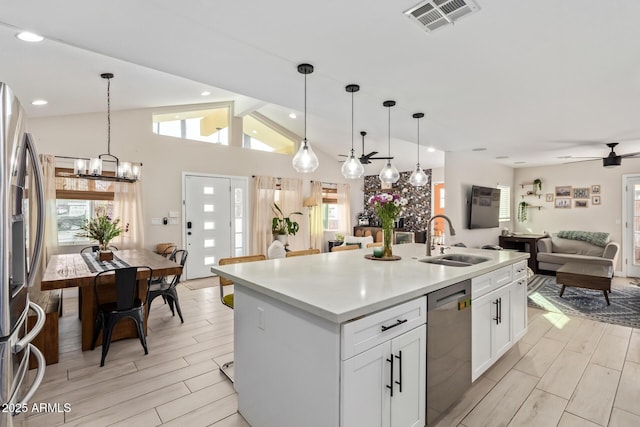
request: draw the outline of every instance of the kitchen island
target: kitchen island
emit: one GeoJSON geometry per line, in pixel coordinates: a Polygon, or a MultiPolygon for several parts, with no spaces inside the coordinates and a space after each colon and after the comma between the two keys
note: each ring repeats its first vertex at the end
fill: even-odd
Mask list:
{"type": "Polygon", "coordinates": [[[234,368],[239,411],[252,426],[339,426],[360,425],[420,425],[425,423],[425,403],[426,294],[469,279],[490,276],[494,271],[511,270],[512,265],[525,261],[529,254],[509,251],[487,251],[459,248],[452,252],[481,255],[489,261],[465,267],[453,267],[420,262],[425,256],[425,246],[421,244],[394,245],[394,254],[403,257],[398,261],[374,261],[363,258],[371,249],[212,267],[211,271],[235,281],[234,368]],[[388,368],[389,349],[404,348],[404,363],[398,360],[395,369],[405,373],[395,377],[405,385],[396,385],[388,372],[395,372],[392,363],[388,368]]]}

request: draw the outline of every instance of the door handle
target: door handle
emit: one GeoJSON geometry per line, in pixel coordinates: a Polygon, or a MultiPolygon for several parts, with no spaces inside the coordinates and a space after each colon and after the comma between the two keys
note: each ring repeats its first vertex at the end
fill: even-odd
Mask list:
{"type": "Polygon", "coordinates": [[[394,356],[392,353],[389,358],[386,359],[387,362],[390,362],[390,385],[386,385],[386,387],[390,389],[390,396],[393,397],[393,386],[394,382],[393,375],[394,369],[393,371],[394,360],[394,356]]]}
{"type": "Polygon", "coordinates": [[[398,384],[400,394],[402,391],[402,351],[400,350],[398,356],[394,356],[398,359],[399,373],[399,381],[395,381],[396,384],[398,384]]]}
{"type": "Polygon", "coordinates": [[[187,235],[192,235],[192,232],[188,231],[190,232],[187,232],[187,235]]]}
{"type": "Polygon", "coordinates": [[[27,279],[27,287],[31,287],[34,284],[36,277],[35,273],[40,263],[43,247],[45,219],[45,209],[43,176],[41,170],[40,162],[35,145],[30,134],[26,133],[24,137],[25,147],[30,157],[33,172],[35,180],[35,184],[37,196],[37,212],[35,238],[33,252],[30,263],[27,279]]]}

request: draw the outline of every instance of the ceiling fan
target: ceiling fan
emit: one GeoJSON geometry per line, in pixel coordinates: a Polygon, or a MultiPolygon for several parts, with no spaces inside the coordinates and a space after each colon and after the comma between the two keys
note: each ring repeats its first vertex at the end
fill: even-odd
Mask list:
{"type": "MultiPolygon", "coordinates": [[[[573,158],[580,159],[578,158],[586,159],[602,159],[603,166],[606,167],[620,166],[622,162],[622,158],[633,157],[639,156],[640,152],[635,152],[619,155],[615,153],[614,148],[620,143],[614,142],[610,143],[605,144],[610,148],[609,154],[605,157],[577,157],[571,156],[572,160],[573,158]]],[[[583,161],[589,161],[585,160],[583,161]]]]}
{"type": "MultiPolygon", "coordinates": [[[[379,152],[373,151],[365,155],[364,152],[364,138],[367,132],[361,130],[360,134],[362,137],[362,154],[359,158],[360,164],[370,164],[372,160],[389,160],[394,158],[392,157],[373,157],[379,152]]],[[[344,157],[349,157],[348,155],[344,155],[340,154],[339,156],[344,157]]]]}

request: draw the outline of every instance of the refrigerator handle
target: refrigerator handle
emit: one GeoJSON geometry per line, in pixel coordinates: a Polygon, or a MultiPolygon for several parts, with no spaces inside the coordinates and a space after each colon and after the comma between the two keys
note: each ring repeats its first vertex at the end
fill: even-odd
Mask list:
{"type": "Polygon", "coordinates": [[[35,184],[37,196],[38,211],[33,253],[30,259],[30,265],[28,271],[28,275],[26,283],[27,287],[32,287],[36,277],[35,272],[39,265],[41,259],[43,247],[43,243],[46,209],[44,198],[44,185],[40,162],[35,145],[30,134],[25,132],[25,144],[30,157],[35,180],[35,184]]]}
{"type": "Polygon", "coordinates": [[[37,319],[36,323],[32,329],[21,339],[15,344],[14,349],[14,353],[17,353],[23,350],[39,333],[42,329],[45,323],[46,315],[43,309],[38,305],[30,301],[29,304],[29,308],[33,310],[37,315],[37,319]]]}
{"type": "Polygon", "coordinates": [[[36,376],[33,381],[29,389],[21,400],[16,405],[24,404],[28,404],[31,399],[41,384],[43,380],[45,372],[46,365],[46,361],[43,355],[38,348],[33,345],[34,344],[29,344],[29,349],[30,353],[34,355],[37,360],[38,366],[36,376]]]}

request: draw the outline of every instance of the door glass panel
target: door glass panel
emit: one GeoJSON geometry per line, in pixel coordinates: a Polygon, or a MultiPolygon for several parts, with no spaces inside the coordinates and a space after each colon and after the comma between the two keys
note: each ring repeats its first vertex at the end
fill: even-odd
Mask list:
{"type": "Polygon", "coordinates": [[[215,240],[213,239],[205,239],[204,242],[204,246],[205,248],[214,247],[215,245],[215,240]]]}
{"type": "Polygon", "coordinates": [[[204,225],[204,230],[211,230],[215,229],[215,223],[213,222],[204,222],[203,227],[204,225]]]}
{"type": "Polygon", "coordinates": [[[203,187],[203,194],[208,195],[213,195],[214,193],[214,188],[212,187],[203,187]]]}
{"type": "Polygon", "coordinates": [[[241,233],[236,233],[235,236],[235,246],[238,247],[242,247],[243,243],[243,241],[242,237],[243,237],[241,233]]]}
{"type": "Polygon", "coordinates": [[[241,232],[242,230],[243,225],[243,221],[242,218],[237,218],[239,219],[235,219],[235,227],[236,231],[241,232]]]}
{"type": "Polygon", "coordinates": [[[203,207],[204,212],[214,212],[214,205],[212,204],[204,204],[203,207]]]}
{"type": "Polygon", "coordinates": [[[204,258],[204,265],[214,265],[215,263],[215,257],[211,256],[204,258]]]}

